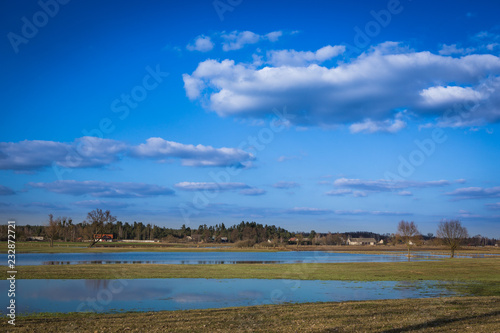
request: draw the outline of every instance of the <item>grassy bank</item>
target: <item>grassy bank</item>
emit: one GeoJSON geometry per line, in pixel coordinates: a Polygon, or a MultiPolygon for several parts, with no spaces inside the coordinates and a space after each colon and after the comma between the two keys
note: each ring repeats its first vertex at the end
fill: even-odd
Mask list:
{"type": "Polygon", "coordinates": [[[214,278],[218,279],[231,278],[327,280],[376,281],[429,280],[468,282],[468,288],[476,288],[470,292],[480,295],[500,295],[500,258],[485,258],[483,259],[445,259],[437,261],[417,262],[358,263],[278,264],[244,264],[222,265],[177,265],[131,264],[87,265],[70,265],[18,266],[17,279],[113,279],[124,278],[128,279],[145,278],[214,278]],[[470,284],[477,281],[481,284],[470,284]]]}
{"type": "Polygon", "coordinates": [[[19,317],[13,332],[174,332],[383,332],[387,333],[398,332],[498,332],[500,325],[500,297],[464,297],[462,298],[443,298],[392,300],[334,303],[321,303],[273,305],[236,308],[163,312],[108,314],[53,314],[19,317]]]}
{"type": "MultiPolygon", "coordinates": [[[[335,252],[358,253],[376,254],[396,252],[407,252],[406,246],[400,245],[394,246],[388,245],[366,246],[345,246],[324,245],[320,246],[302,245],[298,247],[295,245],[282,245],[278,247],[261,247],[257,246],[250,248],[238,248],[231,243],[227,244],[204,243],[206,244],[186,243],[124,243],[120,242],[106,243],[98,243],[93,248],[88,248],[88,243],[76,242],[54,242],[54,246],[50,247],[48,242],[16,242],[16,253],[79,253],[148,252],[205,252],[209,251],[232,252],[265,252],[288,251],[330,251],[335,252]]],[[[456,252],[457,255],[466,254],[474,255],[477,254],[500,254],[500,247],[487,246],[489,247],[464,247],[456,252]]],[[[411,252],[430,252],[448,255],[450,250],[443,246],[419,246],[413,248],[411,252]]],[[[0,253],[7,253],[7,242],[0,242],[0,253]]]]}
{"type": "MultiPolygon", "coordinates": [[[[106,253],[129,252],[211,252],[219,251],[223,252],[227,251],[232,252],[271,252],[292,250],[292,247],[262,248],[239,248],[232,245],[216,244],[207,244],[203,245],[190,244],[150,243],[99,243],[89,249],[88,243],[76,242],[55,242],[53,247],[50,247],[48,242],[16,242],[16,253],[106,253]]],[[[0,253],[7,253],[7,242],[0,242],[0,253]]]]}

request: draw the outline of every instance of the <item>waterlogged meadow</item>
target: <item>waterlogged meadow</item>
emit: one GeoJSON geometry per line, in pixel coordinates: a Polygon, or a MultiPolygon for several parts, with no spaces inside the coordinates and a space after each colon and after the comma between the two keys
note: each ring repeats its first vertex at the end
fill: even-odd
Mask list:
{"type": "MultiPolygon", "coordinates": [[[[478,306],[475,311],[485,319],[479,323],[474,317],[462,319],[474,326],[493,327],[500,297],[500,258],[495,251],[469,251],[452,260],[444,251],[413,251],[410,262],[403,251],[368,251],[361,253],[331,251],[264,251],[213,248],[161,250],[152,247],[150,252],[133,248],[126,251],[110,252],[103,248],[87,251],[45,253],[21,253],[17,255],[16,306],[16,325],[20,330],[91,331],[121,331],[134,328],[139,331],[225,331],[253,327],[252,331],[290,331],[300,327],[306,331],[312,327],[350,326],[344,319],[356,313],[369,319],[363,323],[372,329],[381,325],[377,318],[393,328],[404,322],[421,325],[419,317],[441,326],[441,318],[448,318],[443,327],[453,327],[452,312],[455,317],[470,305],[467,296],[472,296],[478,306]],[[407,316],[418,302],[424,309],[414,316],[407,316]],[[97,329],[87,330],[87,322],[93,322],[97,329]],[[380,313],[379,308],[391,309],[380,313]]],[[[8,288],[4,279],[0,284],[0,288],[8,288]]]]}
{"type": "MultiPolygon", "coordinates": [[[[19,280],[19,293],[16,298],[19,305],[17,311],[21,314],[45,312],[100,312],[152,311],[220,308],[273,304],[322,302],[336,302],[370,300],[453,296],[458,294],[435,281],[340,281],[258,279],[125,279],[107,280],[77,279],[65,280],[55,279],[19,280]]],[[[0,289],[7,286],[7,281],[0,281],[0,289]]]]}
{"type": "MultiPolygon", "coordinates": [[[[17,265],[58,265],[91,264],[235,264],[250,263],[273,264],[314,263],[338,263],[361,262],[392,262],[409,261],[404,253],[371,254],[351,253],[342,253],[319,251],[288,251],[266,252],[222,252],[213,251],[209,252],[129,252],[107,253],[25,253],[17,254],[17,265]]],[[[436,260],[447,256],[425,252],[420,252],[413,255],[413,260],[436,260]]]]}

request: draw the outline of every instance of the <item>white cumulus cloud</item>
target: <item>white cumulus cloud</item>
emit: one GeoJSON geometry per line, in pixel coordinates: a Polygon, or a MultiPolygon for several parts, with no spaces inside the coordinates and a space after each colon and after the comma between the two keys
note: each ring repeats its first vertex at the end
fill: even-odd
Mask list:
{"type": "MultiPolygon", "coordinates": [[[[341,62],[331,67],[327,67],[314,63],[299,65],[299,55],[310,58],[299,52],[286,51],[283,55],[288,60],[274,60],[275,65],[264,65],[257,67],[252,63],[238,63],[231,59],[219,60],[209,59],[199,63],[197,68],[190,74],[183,75],[186,92],[189,99],[201,101],[203,106],[221,116],[230,116],[246,118],[263,118],[271,114],[276,105],[287,106],[288,113],[292,116],[291,123],[298,126],[313,126],[352,125],[351,132],[397,132],[407,124],[396,116],[404,109],[418,118],[428,119],[445,124],[442,120],[449,109],[460,103],[470,105],[467,122],[456,120],[454,124],[466,125],[500,121],[500,58],[490,54],[472,54],[456,58],[432,53],[427,51],[418,52],[387,42],[371,49],[348,62],[341,62]],[[291,59],[296,62],[296,66],[277,66],[291,59]]],[[[325,57],[333,54],[330,48],[325,53],[325,57]]]]}
{"type": "Polygon", "coordinates": [[[207,52],[212,50],[214,46],[214,44],[211,39],[211,37],[202,35],[196,38],[193,44],[188,44],[186,47],[188,50],[193,51],[207,52]]]}
{"type": "Polygon", "coordinates": [[[150,138],[143,144],[133,147],[131,153],[133,157],[159,159],[171,157],[180,158],[184,166],[231,166],[240,167],[249,166],[251,161],[255,159],[253,155],[240,149],[232,148],[215,148],[211,146],[184,144],[166,140],[157,137],[150,138]]]}
{"type": "Polygon", "coordinates": [[[319,49],[315,52],[307,51],[285,50],[273,50],[267,52],[267,63],[277,67],[282,66],[302,66],[314,63],[318,64],[338,56],[345,52],[345,46],[338,45],[334,46],[329,45],[319,49]]]}
{"type": "Polygon", "coordinates": [[[104,167],[117,162],[125,156],[136,158],[146,158],[160,160],[168,158],[179,158],[183,165],[198,167],[206,166],[223,167],[227,166],[240,167],[248,167],[255,158],[252,154],[236,148],[215,148],[211,146],[186,144],[170,141],[157,137],[147,139],[145,144],[133,145],[119,141],[94,137],[82,137],[68,143],[62,142],[35,140],[26,140],[19,142],[0,142],[0,170],[7,170],[28,171],[41,169],[55,165],[59,167],[72,168],[91,168],[104,167]]]}
{"type": "Polygon", "coordinates": [[[282,31],[276,31],[272,32],[262,35],[249,31],[234,31],[230,33],[226,33],[221,35],[223,41],[222,45],[223,51],[229,51],[242,49],[246,45],[255,44],[263,40],[268,40],[271,42],[276,42],[282,35],[282,31]]]}

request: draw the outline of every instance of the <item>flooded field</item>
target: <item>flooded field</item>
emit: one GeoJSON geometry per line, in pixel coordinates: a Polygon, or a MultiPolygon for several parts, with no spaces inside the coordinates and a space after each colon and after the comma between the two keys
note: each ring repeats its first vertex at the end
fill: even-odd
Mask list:
{"type": "MultiPolygon", "coordinates": [[[[377,281],[373,282],[282,280],[246,279],[185,279],[136,279],[90,280],[78,279],[72,280],[46,279],[34,280],[18,280],[16,299],[18,313],[55,312],[81,312],[85,311],[100,312],[149,311],[216,308],[270,304],[317,302],[333,302],[367,300],[415,298],[450,296],[455,294],[434,281],[377,281]]],[[[7,288],[7,281],[0,281],[0,288],[7,288]]],[[[2,314],[7,310],[2,309],[2,314]]]]}
{"type": "MultiPolygon", "coordinates": [[[[392,262],[407,261],[406,253],[370,254],[346,253],[315,251],[285,251],[281,252],[130,252],[108,253],[29,253],[17,255],[17,265],[54,265],[77,264],[228,264],[251,263],[274,264],[309,263],[338,263],[361,262],[392,262]]],[[[441,255],[424,252],[412,253],[412,260],[434,260],[449,257],[445,255],[441,255]]]]}

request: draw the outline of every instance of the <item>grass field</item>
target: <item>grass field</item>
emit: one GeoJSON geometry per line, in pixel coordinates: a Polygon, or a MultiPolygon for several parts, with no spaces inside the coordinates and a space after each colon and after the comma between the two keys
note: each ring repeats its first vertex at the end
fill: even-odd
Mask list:
{"type": "MultiPolygon", "coordinates": [[[[160,243],[99,243],[89,249],[88,243],[76,242],[55,242],[53,247],[50,247],[48,242],[16,242],[16,253],[102,253],[125,252],[195,252],[218,251],[243,252],[271,252],[287,250],[292,250],[292,247],[270,248],[238,248],[231,245],[217,244],[204,244],[199,245],[160,243]]],[[[7,242],[0,242],[0,253],[7,253],[7,242]]]]}
{"type": "Polygon", "coordinates": [[[161,312],[106,314],[45,314],[18,318],[14,332],[200,332],[382,332],[386,333],[409,332],[500,332],[500,297],[460,297],[458,298],[439,298],[371,301],[336,303],[320,303],[272,305],[235,308],[161,312]]]}
{"type": "MultiPolygon", "coordinates": [[[[447,298],[390,300],[333,303],[288,304],[219,309],[108,314],[80,313],[63,314],[57,313],[18,316],[15,328],[5,323],[0,325],[0,331],[21,332],[216,332],[423,332],[500,332],[500,257],[485,258],[460,258],[429,261],[362,263],[253,264],[213,265],[173,265],[137,264],[17,266],[17,279],[124,279],[147,278],[235,278],[370,281],[395,281],[430,280],[447,281],[443,286],[470,296],[447,298]]],[[[115,247],[99,247],[92,249],[82,247],[82,243],[62,243],[50,248],[44,243],[20,243],[18,248],[27,252],[102,252],[149,251],[274,251],[266,249],[250,249],[201,247],[183,248],[168,245],[164,247],[140,244],[128,244],[115,247]]],[[[391,251],[404,251],[404,248],[386,246],[368,247],[352,247],[345,246],[323,248],[323,250],[365,253],[387,253],[391,251]]],[[[497,248],[465,248],[462,253],[474,254],[497,253],[497,248]]],[[[441,252],[446,253],[444,248],[425,249],[425,251],[441,252]]],[[[317,250],[317,248],[303,246],[298,250],[317,250]]],[[[297,250],[297,246],[290,246],[279,250],[297,250]]],[[[4,268],[1,278],[7,278],[4,268]]]]}
{"type": "Polygon", "coordinates": [[[17,279],[117,279],[154,278],[214,278],[218,279],[231,278],[326,280],[377,281],[430,280],[468,282],[463,287],[465,291],[480,295],[500,295],[500,258],[483,258],[481,259],[444,259],[437,261],[399,262],[375,263],[333,263],[289,264],[244,264],[222,265],[175,265],[141,264],[78,265],[60,265],[18,266],[17,279]]]}
{"type": "MultiPolygon", "coordinates": [[[[187,243],[124,243],[120,242],[106,243],[97,243],[93,248],[88,248],[88,243],[76,242],[54,242],[54,247],[50,247],[48,242],[16,242],[16,253],[87,253],[110,252],[203,252],[207,251],[250,252],[300,251],[327,251],[342,252],[365,253],[375,254],[401,251],[406,252],[407,250],[406,246],[401,245],[395,246],[385,245],[373,246],[320,246],[302,245],[298,247],[295,245],[285,245],[273,248],[271,247],[263,247],[241,248],[235,247],[233,243],[228,244],[202,243],[203,244],[187,243]]],[[[500,254],[500,247],[487,246],[489,247],[464,247],[456,252],[457,255],[464,254],[500,254]]],[[[425,251],[447,255],[449,252],[445,246],[418,246],[411,249],[416,252],[425,251]]],[[[0,242],[0,253],[7,253],[7,242],[0,242]]]]}

